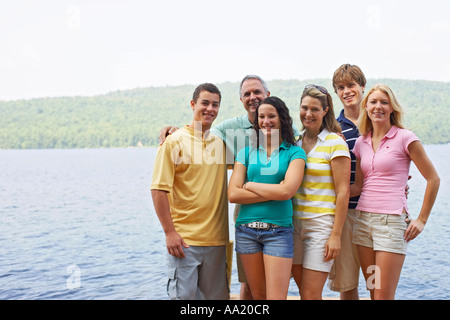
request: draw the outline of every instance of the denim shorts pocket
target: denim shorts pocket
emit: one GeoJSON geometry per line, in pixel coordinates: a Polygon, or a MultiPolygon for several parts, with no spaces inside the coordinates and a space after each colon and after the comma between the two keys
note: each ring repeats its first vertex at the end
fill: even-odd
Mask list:
{"type": "Polygon", "coordinates": [[[262,249],[262,245],[258,239],[258,230],[240,225],[236,227],[235,238],[235,251],[240,254],[248,254],[260,252],[262,249]]]}
{"type": "Polygon", "coordinates": [[[279,227],[275,228],[272,228],[272,232],[275,234],[277,234],[289,236],[293,235],[293,227],[279,227]]]}
{"type": "Polygon", "coordinates": [[[268,255],[286,258],[293,258],[294,254],[293,249],[294,245],[293,238],[293,227],[277,227],[266,231],[263,240],[263,253],[268,255]]]}

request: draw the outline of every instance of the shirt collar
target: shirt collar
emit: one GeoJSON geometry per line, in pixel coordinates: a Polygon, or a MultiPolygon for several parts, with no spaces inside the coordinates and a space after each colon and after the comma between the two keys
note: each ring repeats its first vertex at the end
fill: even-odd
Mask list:
{"type": "MultiPolygon", "coordinates": [[[[283,141],[279,147],[278,150],[281,149],[283,149],[288,150],[290,146],[289,145],[287,142],[283,141]]],[[[264,144],[260,144],[258,148],[259,149],[265,150],[264,148],[264,144]]]]}
{"type": "Polygon", "coordinates": [[[189,131],[190,134],[201,139],[203,139],[204,135],[204,134],[201,130],[197,130],[194,128],[190,127],[190,125],[185,125],[184,128],[188,131],[189,131]]]}
{"type": "MultiPolygon", "coordinates": [[[[392,125],[388,132],[387,133],[383,138],[382,140],[385,139],[391,139],[395,137],[397,133],[397,132],[401,129],[396,126],[392,125]]],[[[372,135],[372,131],[370,131],[367,135],[362,138],[363,141],[367,143],[371,139],[372,135]]]]}
{"type": "Polygon", "coordinates": [[[347,118],[346,118],[344,113],[344,109],[342,109],[337,120],[340,123],[345,123],[353,127],[356,127],[356,125],[351,121],[347,118]]]}
{"type": "Polygon", "coordinates": [[[318,134],[318,138],[322,141],[325,141],[327,136],[331,133],[326,129],[323,129],[319,135],[318,134]]]}
{"type": "Polygon", "coordinates": [[[390,139],[395,137],[395,136],[400,129],[396,126],[392,125],[389,131],[388,132],[385,137],[390,139]]]}
{"type": "MultiPolygon", "coordinates": [[[[324,129],[319,133],[318,137],[321,141],[325,141],[326,137],[331,133],[326,129],[324,129]]],[[[298,137],[302,139],[306,131],[306,129],[304,130],[300,133],[300,137],[298,137]]]]}
{"type": "Polygon", "coordinates": [[[248,117],[248,114],[245,114],[241,116],[242,125],[243,129],[248,129],[253,127],[253,125],[250,121],[248,117]]]}
{"type": "Polygon", "coordinates": [[[280,148],[282,148],[286,150],[290,148],[289,147],[288,142],[287,144],[284,140],[280,146],[280,148]]]}

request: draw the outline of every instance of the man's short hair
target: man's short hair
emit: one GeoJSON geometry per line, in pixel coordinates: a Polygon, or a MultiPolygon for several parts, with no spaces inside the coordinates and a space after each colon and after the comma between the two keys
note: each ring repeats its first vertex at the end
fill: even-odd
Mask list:
{"type": "Polygon", "coordinates": [[[221,93],[217,86],[211,83],[204,83],[197,86],[197,87],[194,92],[192,100],[196,103],[202,91],[206,91],[214,94],[218,94],[219,96],[219,103],[221,100],[221,93]]]}
{"type": "Polygon", "coordinates": [[[265,81],[260,77],[256,75],[248,75],[244,77],[241,82],[240,85],[239,91],[240,97],[242,97],[241,90],[242,92],[242,87],[244,82],[251,79],[255,79],[260,81],[264,89],[266,94],[269,92],[268,86],[267,85],[265,81]]]}
{"type": "Polygon", "coordinates": [[[366,79],[364,74],[358,66],[349,64],[343,64],[334,72],[333,79],[333,87],[336,93],[338,83],[342,82],[347,83],[353,81],[357,82],[361,87],[365,87],[366,83],[366,79]]]}

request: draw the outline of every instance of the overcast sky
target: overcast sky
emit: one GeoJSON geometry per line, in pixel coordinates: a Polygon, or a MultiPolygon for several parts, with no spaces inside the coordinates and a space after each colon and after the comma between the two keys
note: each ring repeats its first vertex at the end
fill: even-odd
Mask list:
{"type": "Polygon", "coordinates": [[[245,74],[258,74],[267,80],[278,79],[297,79],[330,78],[334,70],[343,63],[358,64],[369,78],[393,78],[450,81],[450,0],[389,0],[383,1],[343,0],[302,1],[298,0],[163,0],[159,1],[147,0],[74,0],[68,1],[56,0],[2,1],[0,8],[0,100],[69,95],[91,95],[139,87],[240,81],[245,74]]]}

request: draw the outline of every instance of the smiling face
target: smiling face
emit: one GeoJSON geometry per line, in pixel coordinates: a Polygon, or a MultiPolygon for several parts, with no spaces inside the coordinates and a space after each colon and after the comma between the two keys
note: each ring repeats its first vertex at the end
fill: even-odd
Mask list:
{"type": "Polygon", "coordinates": [[[394,111],[392,106],[388,95],[380,90],[376,90],[368,96],[367,102],[365,107],[368,116],[373,123],[383,123],[390,124],[390,114],[394,111]]]}
{"type": "Polygon", "coordinates": [[[210,129],[213,122],[216,118],[218,114],[220,105],[220,95],[206,91],[201,91],[196,103],[193,99],[191,102],[191,107],[194,113],[193,121],[201,123],[203,132],[210,129]]]}
{"type": "Polygon", "coordinates": [[[281,122],[277,111],[275,107],[269,104],[261,104],[258,110],[258,125],[264,135],[271,135],[276,130],[280,130],[281,126],[281,122]]]}
{"type": "Polygon", "coordinates": [[[300,107],[300,119],[305,129],[309,131],[320,133],[321,128],[324,116],[328,113],[328,106],[325,110],[323,107],[320,100],[318,99],[307,95],[302,99],[300,107]]]}
{"type": "Polygon", "coordinates": [[[364,87],[360,86],[356,81],[351,81],[349,82],[341,82],[336,85],[336,92],[344,107],[345,108],[359,108],[363,97],[364,87]]]}
{"type": "Polygon", "coordinates": [[[271,94],[265,91],[264,87],[261,82],[257,79],[248,79],[243,82],[241,89],[241,97],[240,99],[249,115],[249,119],[253,119],[255,114],[256,110],[263,100],[271,94]]]}

